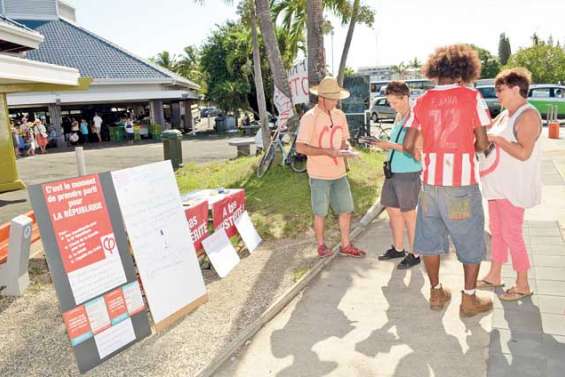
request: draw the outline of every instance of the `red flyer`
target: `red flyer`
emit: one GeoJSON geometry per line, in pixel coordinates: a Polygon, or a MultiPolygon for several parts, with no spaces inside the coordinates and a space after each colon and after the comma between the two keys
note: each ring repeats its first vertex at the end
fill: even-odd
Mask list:
{"type": "Polygon", "coordinates": [[[241,191],[236,192],[213,204],[213,225],[215,230],[222,227],[226,230],[228,237],[231,237],[238,233],[235,225],[235,221],[245,210],[245,193],[242,189],[241,191]]]}
{"type": "Polygon", "coordinates": [[[118,288],[104,295],[104,299],[106,302],[110,319],[113,325],[120,322],[124,319],[128,318],[128,311],[125,299],[122,292],[122,288],[118,288]]]}
{"type": "Polygon", "coordinates": [[[92,337],[93,335],[90,327],[89,322],[85,308],[82,304],[64,313],[63,316],[64,321],[71,344],[74,346],[79,344],[92,337]]]}
{"type": "Polygon", "coordinates": [[[189,207],[185,209],[185,215],[187,219],[191,236],[195,247],[196,251],[202,250],[202,240],[208,236],[208,201],[205,200],[195,205],[189,207]]]}
{"type": "Polygon", "coordinates": [[[42,185],[44,195],[65,270],[68,273],[105,259],[105,252],[113,252],[116,248],[111,224],[98,175],[90,175],[46,184],[42,185]]]}

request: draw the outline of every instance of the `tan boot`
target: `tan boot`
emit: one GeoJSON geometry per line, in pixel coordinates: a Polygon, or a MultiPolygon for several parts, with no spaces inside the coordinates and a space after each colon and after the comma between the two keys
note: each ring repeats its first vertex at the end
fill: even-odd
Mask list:
{"type": "Polygon", "coordinates": [[[449,302],[451,298],[451,294],[450,291],[440,285],[437,289],[431,288],[430,291],[430,308],[433,310],[441,310],[444,308],[445,304],[449,302]]]}
{"type": "Polygon", "coordinates": [[[466,317],[471,317],[481,313],[490,311],[493,307],[493,303],[490,299],[480,298],[475,295],[477,294],[469,295],[465,294],[462,290],[462,301],[460,307],[460,315],[466,317]]]}

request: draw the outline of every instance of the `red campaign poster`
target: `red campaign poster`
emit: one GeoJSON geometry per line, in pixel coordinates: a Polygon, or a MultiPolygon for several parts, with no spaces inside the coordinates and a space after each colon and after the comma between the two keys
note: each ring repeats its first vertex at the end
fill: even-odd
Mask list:
{"type": "Polygon", "coordinates": [[[92,337],[92,333],[86,311],[84,306],[80,305],[62,314],[69,338],[73,346],[78,344],[91,337],[92,337]]]}
{"type": "Polygon", "coordinates": [[[65,271],[69,273],[105,259],[105,253],[117,252],[116,243],[113,233],[111,223],[98,175],[90,175],[42,185],[43,192],[64,267],[65,271]]]}
{"type": "Polygon", "coordinates": [[[125,299],[122,292],[121,287],[104,295],[104,299],[106,302],[110,319],[113,325],[114,324],[128,317],[128,311],[125,299]]]}
{"type": "Polygon", "coordinates": [[[185,209],[185,215],[187,219],[193,243],[196,251],[203,249],[202,240],[208,236],[208,201],[205,200],[193,206],[191,206],[185,209]]]}
{"type": "Polygon", "coordinates": [[[245,210],[245,192],[242,190],[230,195],[223,199],[213,204],[213,225],[215,230],[222,227],[226,230],[228,237],[231,237],[238,233],[235,225],[235,221],[245,210]]]}

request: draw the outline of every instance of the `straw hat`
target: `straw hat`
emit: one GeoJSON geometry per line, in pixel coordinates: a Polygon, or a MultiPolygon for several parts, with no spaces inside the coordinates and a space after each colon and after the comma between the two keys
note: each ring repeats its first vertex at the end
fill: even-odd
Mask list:
{"type": "Polygon", "coordinates": [[[321,97],[338,100],[347,98],[350,96],[350,92],[340,87],[336,79],[330,76],[326,76],[320,83],[319,85],[314,87],[310,88],[310,93],[315,95],[321,97]]]}

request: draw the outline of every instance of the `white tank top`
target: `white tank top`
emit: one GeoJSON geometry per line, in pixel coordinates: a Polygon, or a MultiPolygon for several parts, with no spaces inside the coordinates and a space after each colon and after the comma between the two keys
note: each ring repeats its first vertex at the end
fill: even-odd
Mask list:
{"type": "MultiPolygon", "coordinates": [[[[481,178],[482,189],[484,198],[488,200],[497,199],[507,199],[515,206],[523,208],[533,207],[541,203],[542,183],[542,173],[541,169],[542,153],[541,137],[538,136],[531,155],[527,161],[521,161],[510,155],[501,148],[497,147],[497,150],[490,153],[499,153],[498,163],[493,171],[481,178]]],[[[525,110],[532,109],[539,114],[535,108],[528,104],[524,104],[510,117],[507,110],[502,113],[499,119],[487,133],[501,136],[510,141],[517,142],[514,129],[514,125],[525,110]]]]}

